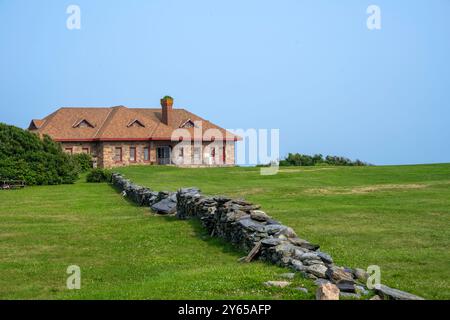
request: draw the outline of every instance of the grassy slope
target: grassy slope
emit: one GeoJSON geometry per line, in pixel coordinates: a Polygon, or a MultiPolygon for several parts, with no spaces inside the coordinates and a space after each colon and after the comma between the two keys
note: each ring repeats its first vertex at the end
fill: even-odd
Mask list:
{"type": "Polygon", "coordinates": [[[322,245],[322,249],[332,254],[338,264],[364,268],[371,264],[378,264],[381,268],[383,283],[429,298],[450,299],[450,164],[432,165],[369,167],[341,167],[283,168],[279,174],[274,176],[260,176],[258,168],[231,168],[183,169],[168,167],[128,167],[120,170],[137,183],[159,190],[175,190],[181,186],[197,186],[207,193],[214,194],[223,193],[228,195],[246,198],[262,205],[265,211],[295,229],[300,236],[322,245]]]}
{"type": "MultiPolygon", "coordinates": [[[[236,261],[242,255],[219,240],[210,238],[202,233],[200,226],[194,221],[180,221],[174,218],[150,216],[148,209],[135,207],[126,201],[107,184],[88,184],[80,182],[74,185],[33,187],[17,191],[0,191],[0,299],[27,299],[94,298],[102,299],[115,298],[119,299],[128,298],[144,299],[211,298],[260,299],[265,298],[296,299],[312,297],[294,289],[269,289],[262,285],[263,281],[274,280],[285,270],[258,262],[250,264],[241,264],[236,261]],[[81,267],[82,281],[82,290],[67,290],[65,286],[67,277],[66,268],[73,263],[81,267]]],[[[308,281],[298,278],[294,284],[310,286],[308,281]]]]}

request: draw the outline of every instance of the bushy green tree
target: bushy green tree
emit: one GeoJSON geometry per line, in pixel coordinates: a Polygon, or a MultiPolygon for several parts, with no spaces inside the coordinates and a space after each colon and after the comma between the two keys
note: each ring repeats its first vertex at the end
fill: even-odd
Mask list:
{"type": "Polygon", "coordinates": [[[61,146],[50,138],[49,136],[45,136],[41,139],[35,134],[17,127],[0,123],[0,176],[2,179],[23,180],[29,185],[43,185],[67,183],[73,183],[78,177],[78,169],[73,157],[63,152],[61,146]]]}
{"type": "Polygon", "coordinates": [[[92,156],[88,154],[84,153],[79,153],[81,154],[77,154],[73,155],[73,159],[78,167],[79,171],[82,172],[86,172],[93,168],[93,163],[92,156]]]}
{"type": "Polygon", "coordinates": [[[316,154],[312,156],[297,153],[293,154],[294,153],[289,153],[287,157],[280,161],[280,166],[307,166],[324,165],[347,166],[364,166],[368,165],[368,164],[359,160],[353,161],[349,159],[344,157],[334,156],[329,155],[324,158],[322,154],[316,154]]]}
{"type": "Polygon", "coordinates": [[[105,169],[101,169],[97,168],[98,169],[93,169],[87,174],[86,178],[86,182],[92,183],[109,182],[111,181],[111,173],[109,170],[105,169]]]}

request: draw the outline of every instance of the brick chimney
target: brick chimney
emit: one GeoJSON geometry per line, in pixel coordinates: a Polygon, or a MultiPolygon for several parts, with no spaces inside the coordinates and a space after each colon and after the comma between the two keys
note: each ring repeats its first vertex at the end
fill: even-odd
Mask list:
{"type": "Polygon", "coordinates": [[[172,112],[173,102],[173,98],[169,96],[165,96],[165,97],[161,99],[162,115],[162,122],[167,125],[172,121],[172,112]]]}

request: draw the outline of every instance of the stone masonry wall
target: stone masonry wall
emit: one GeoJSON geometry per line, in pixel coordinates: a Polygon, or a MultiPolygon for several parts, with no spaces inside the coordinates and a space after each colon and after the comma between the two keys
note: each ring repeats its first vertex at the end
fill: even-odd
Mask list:
{"type": "MultiPolygon", "coordinates": [[[[125,141],[123,142],[110,142],[88,143],[62,143],[62,148],[71,148],[73,153],[81,153],[83,148],[89,148],[89,152],[96,160],[98,167],[110,168],[133,165],[140,165],[157,164],[157,158],[156,151],[158,146],[167,146],[174,147],[178,142],[164,141],[149,141],[145,142],[139,141],[125,141]],[[115,161],[115,150],[116,146],[122,148],[122,161],[115,161]],[[130,161],[130,147],[136,147],[136,156],[135,161],[130,161]],[[149,161],[144,160],[144,148],[149,147],[149,161]]],[[[193,152],[193,145],[185,146],[183,156],[185,165],[180,166],[198,166],[235,165],[235,149],[234,142],[226,143],[225,146],[226,150],[225,159],[225,163],[223,163],[223,144],[216,142],[203,142],[201,146],[202,164],[192,164],[193,152]],[[221,162],[217,163],[210,158],[210,148],[215,147],[216,156],[221,162]]],[[[176,157],[180,157],[177,153],[172,155],[176,157]]]]}
{"type": "MultiPolygon", "coordinates": [[[[337,266],[330,255],[320,250],[320,246],[298,237],[294,230],[273,219],[264,212],[260,210],[260,206],[241,199],[234,199],[224,196],[206,196],[201,194],[198,188],[180,188],[177,193],[164,192],[157,192],[134,184],[119,174],[112,174],[112,184],[139,205],[149,206],[158,213],[174,213],[180,219],[197,218],[210,235],[222,238],[239,248],[248,254],[245,260],[249,261],[255,258],[287,268],[300,273],[305,277],[312,279],[318,286],[329,285],[337,286],[341,293],[360,298],[368,298],[371,294],[365,285],[368,275],[364,270],[337,266]]],[[[378,285],[374,290],[382,298],[387,299],[410,300],[418,300],[422,298],[402,291],[390,288],[384,285],[378,285]]]]}

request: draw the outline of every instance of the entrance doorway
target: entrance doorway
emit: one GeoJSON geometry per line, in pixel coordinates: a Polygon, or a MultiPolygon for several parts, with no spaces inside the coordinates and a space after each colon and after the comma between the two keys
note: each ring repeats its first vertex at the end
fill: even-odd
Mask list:
{"type": "Polygon", "coordinates": [[[169,146],[161,146],[157,147],[157,163],[161,165],[164,165],[171,164],[171,150],[169,146]]]}

